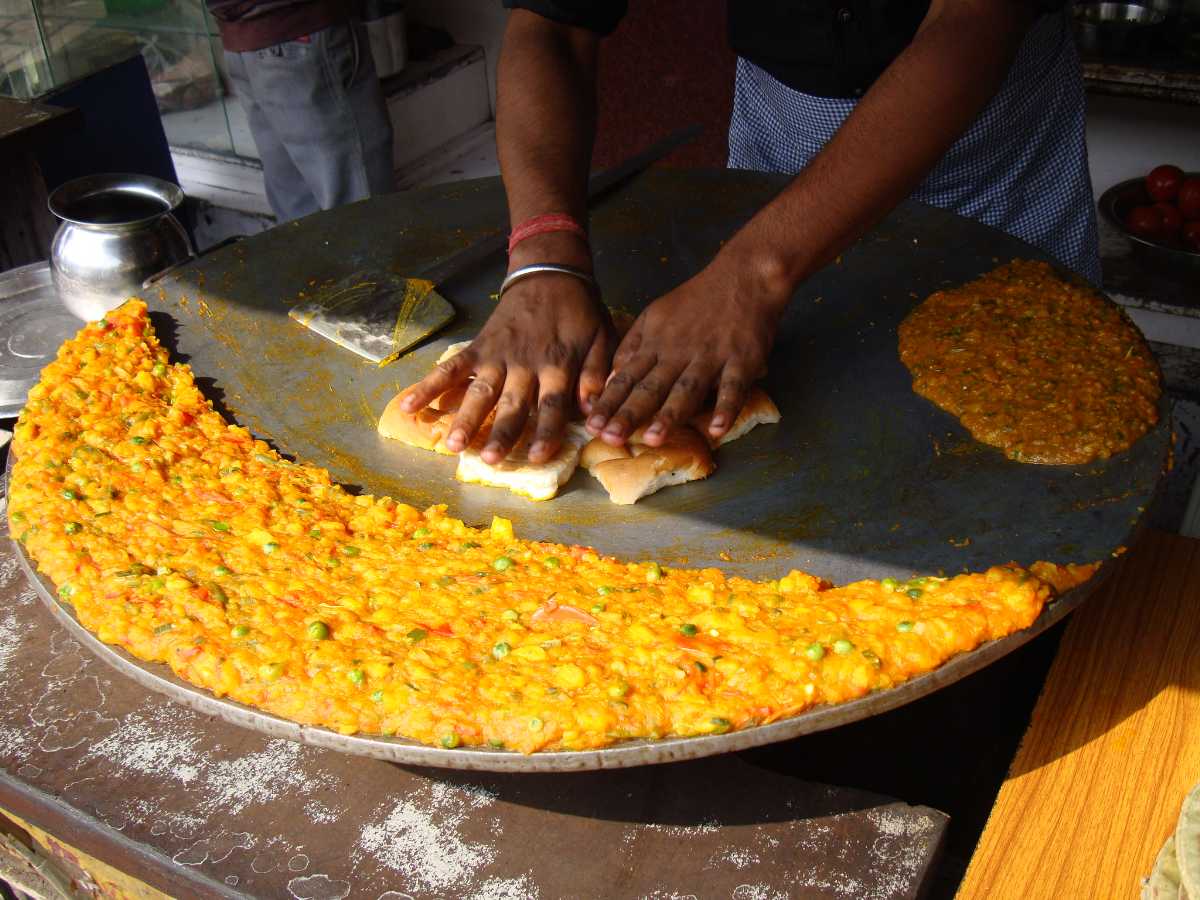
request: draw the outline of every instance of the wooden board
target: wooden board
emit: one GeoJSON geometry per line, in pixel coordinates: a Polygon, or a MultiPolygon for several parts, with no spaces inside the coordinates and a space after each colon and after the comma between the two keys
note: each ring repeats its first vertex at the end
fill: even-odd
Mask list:
{"type": "Polygon", "coordinates": [[[1070,623],[1028,731],[1000,794],[958,896],[959,900],[1136,897],[1162,843],[1172,833],[1184,795],[1200,778],[1200,541],[1151,532],[1142,539],[1105,589],[1077,612],[1070,623]]]}

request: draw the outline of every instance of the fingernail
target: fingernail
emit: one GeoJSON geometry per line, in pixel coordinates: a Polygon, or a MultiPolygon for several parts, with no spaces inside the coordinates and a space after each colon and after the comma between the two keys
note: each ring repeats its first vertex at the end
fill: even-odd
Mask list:
{"type": "Polygon", "coordinates": [[[622,435],[623,429],[619,422],[613,422],[604,429],[604,433],[615,437],[619,437],[622,435]]]}
{"type": "Polygon", "coordinates": [[[415,405],[415,396],[411,395],[402,400],[401,406],[402,410],[410,412],[412,411],[415,405]]]}
{"type": "Polygon", "coordinates": [[[592,394],[585,397],[582,402],[582,408],[585,413],[590,414],[592,408],[597,397],[593,394],[592,394]]]}
{"type": "Polygon", "coordinates": [[[529,453],[530,456],[537,456],[542,454],[547,450],[547,445],[541,441],[536,441],[530,446],[529,453]]]}
{"type": "Polygon", "coordinates": [[[726,416],[718,414],[713,417],[710,423],[710,428],[723,428],[726,424],[726,416]]]}
{"type": "Polygon", "coordinates": [[[465,432],[458,430],[454,430],[448,437],[446,441],[448,447],[453,450],[459,450],[465,445],[466,441],[465,432]]]}
{"type": "Polygon", "coordinates": [[[587,423],[588,427],[594,430],[599,430],[603,429],[607,422],[606,418],[601,415],[597,415],[590,417],[587,423]]]}
{"type": "Polygon", "coordinates": [[[647,427],[645,434],[648,435],[652,435],[656,436],[660,434],[665,430],[663,424],[656,422],[647,427]]]}

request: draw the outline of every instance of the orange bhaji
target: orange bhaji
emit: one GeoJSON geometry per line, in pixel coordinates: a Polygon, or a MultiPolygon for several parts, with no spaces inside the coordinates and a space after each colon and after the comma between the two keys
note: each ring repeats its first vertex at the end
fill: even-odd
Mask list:
{"type": "Polygon", "coordinates": [[[1063,281],[1045,262],[1013,261],[964,286],[932,294],[908,316],[899,329],[900,357],[912,374],[915,391],[956,416],[977,440],[1001,449],[1013,460],[1046,464],[1082,464],[1114,455],[1128,448],[1157,423],[1160,379],[1157,365],[1139,331],[1115,304],[1083,285],[1063,281]]]}
{"type": "Polygon", "coordinates": [[[630,738],[708,734],[752,726],[896,685],[980,644],[1030,625],[1051,595],[1050,575],[1065,589],[1089,577],[1095,567],[1044,567],[1041,578],[1013,564],[955,578],[865,581],[834,589],[800,572],[762,584],[705,570],[666,569],[654,562],[622,562],[586,548],[518,539],[503,518],[484,529],[471,528],[436,506],[423,512],[389,498],[348,494],[321,469],[288,462],[243,428],[225,422],[196,387],[189,366],[171,363],[151,332],[144,303],[132,301],[66,343],[32,392],[17,429],[9,511],[11,530],[91,632],[145,660],[161,661],[191,683],[291,719],[348,732],[395,734],[442,746],[488,745],[522,751],[593,748],[630,738]]]}

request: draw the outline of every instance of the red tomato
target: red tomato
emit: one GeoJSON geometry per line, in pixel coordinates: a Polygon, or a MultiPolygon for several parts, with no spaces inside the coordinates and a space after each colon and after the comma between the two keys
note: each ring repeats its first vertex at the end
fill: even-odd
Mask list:
{"type": "Polygon", "coordinates": [[[1158,210],[1162,219],[1162,235],[1170,237],[1174,237],[1178,235],[1184,223],[1183,217],[1179,209],[1173,204],[1166,202],[1161,202],[1154,205],[1154,209],[1158,210]]]}
{"type": "Polygon", "coordinates": [[[1194,220],[1185,223],[1181,234],[1183,243],[1187,249],[1200,253],[1200,220],[1194,220]]]}
{"type": "Polygon", "coordinates": [[[1139,206],[1132,209],[1126,218],[1126,225],[1130,232],[1145,238],[1158,238],[1163,232],[1163,220],[1161,212],[1154,206],[1139,206]]]}
{"type": "Polygon", "coordinates": [[[1185,220],[1192,220],[1200,219],[1200,178],[1187,178],[1180,187],[1176,203],[1185,220]]]}
{"type": "Polygon", "coordinates": [[[1168,201],[1175,198],[1184,179],[1184,172],[1179,168],[1172,165],[1160,165],[1152,170],[1146,177],[1145,182],[1146,189],[1153,199],[1157,201],[1168,201]]]}

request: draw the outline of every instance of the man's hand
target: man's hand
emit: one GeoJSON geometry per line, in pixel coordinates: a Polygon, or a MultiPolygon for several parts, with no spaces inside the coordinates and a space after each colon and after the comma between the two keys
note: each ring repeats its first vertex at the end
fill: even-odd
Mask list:
{"type": "Polygon", "coordinates": [[[653,419],[644,434],[647,445],[661,445],[672,425],[685,422],[700,410],[715,386],[716,404],[709,432],[714,439],[726,434],[741,409],[749,386],[764,375],[778,322],[792,292],[790,284],[770,283],[754,267],[734,260],[734,253],[724,253],[697,275],[652,303],[638,318],[616,352],[613,373],[601,395],[590,402],[583,396],[589,431],[612,445],[620,445],[644,422],[653,419]]]}
{"type": "Polygon", "coordinates": [[[465,350],[443,363],[409,390],[401,408],[408,412],[419,411],[440,395],[471,380],[445,443],[450,451],[460,452],[470,444],[494,407],[497,414],[481,456],[490,464],[501,462],[521,436],[529,421],[531,406],[537,409],[529,455],[531,462],[545,462],[557,452],[576,401],[574,389],[578,386],[580,397],[600,392],[608,371],[615,341],[608,312],[587,286],[572,276],[549,273],[528,278],[509,289],[475,340],[465,350]]]}

